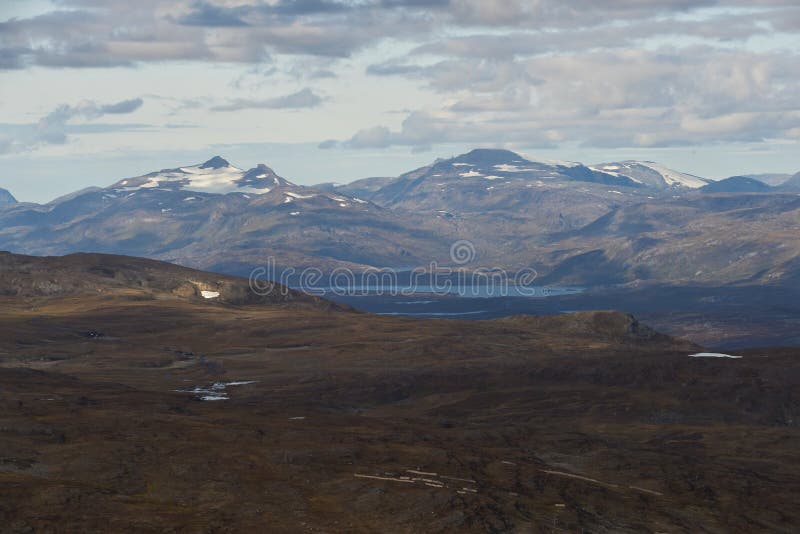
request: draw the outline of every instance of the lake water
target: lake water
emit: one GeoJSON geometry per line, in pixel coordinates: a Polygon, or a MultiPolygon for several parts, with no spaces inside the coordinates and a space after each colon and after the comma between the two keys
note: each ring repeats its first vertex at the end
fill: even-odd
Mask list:
{"type": "Polygon", "coordinates": [[[371,313],[415,317],[432,317],[460,319],[486,319],[521,314],[552,313],[562,313],[569,310],[562,310],[559,304],[560,298],[578,295],[584,291],[581,287],[565,287],[543,286],[520,288],[513,287],[499,288],[488,286],[455,286],[445,289],[425,285],[412,288],[377,288],[370,286],[357,286],[350,288],[345,292],[338,288],[315,288],[314,294],[371,313]]]}

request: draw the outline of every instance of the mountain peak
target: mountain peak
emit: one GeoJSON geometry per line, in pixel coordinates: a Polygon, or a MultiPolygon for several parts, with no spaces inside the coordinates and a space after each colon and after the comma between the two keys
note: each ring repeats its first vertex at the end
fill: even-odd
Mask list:
{"type": "Polygon", "coordinates": [[[265,189],[265,193],[274,186],[292,186],[293,184],[284,178],[280,176],[270,167],[262,163],[245,172],[237,183],[242,186],[250,186],[265,189]]]}
{"type": "Polygon", "coordinates": [[[479,148],[453,158],[453,161],[465,163],[471,163],[481,165],[490,165],[505,164],[513,162],[523,162],[527,160],[518,154],[508,150],[502,149],[495,149],[479,148]]]}
{"type": "Polygon", "coordinates": [[[0,187],[0,204],[13,204],[17,203],[17,201],[12,194],[8,191],[0,187]]]}
{"type": "Polygon", "coordinates": [[[770,186],[754,178],[743,176],[734,176],[711,183],[699,189],[701,193],[756,193],[767,192],[771,190],[770,186]]]}
{"type": "Polygon", "coordinates": [[[279,176],[271,169],[263,164],[246,171],[236,167],[220,156],[216,156],[202,164],[162,170],[138,177],[122,180],[110,187],[114,189],[121,189],[125,191],[131,191],[139,189],[152,190],[162,189],[192,191],[214,194],[241,193],[263,194],[278,186],[294,185],[279,176]]]}
{"type": "Polygon", "coordinates": [[[209,168],[217,169],[231,166],[229,162],[225,159],[218,155],[213,157],[201,165],[200,164],[200,168],[204,169],[209,168]]]}

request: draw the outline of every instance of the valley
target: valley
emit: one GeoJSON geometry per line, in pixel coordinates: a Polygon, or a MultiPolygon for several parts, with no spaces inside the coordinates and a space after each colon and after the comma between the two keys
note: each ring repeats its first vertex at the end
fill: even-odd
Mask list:
{"type": "Polygon", "coordinates": [[[518,313],[559,313],[563,310],[617,309],[634,312],[664,331],[716,347],[744,347],[797,344],[795,297],[800,269],[800,192],[789,174],[771,178],[771,185],[741,176],[715,182],[648,161],[627,161],[589,165],[532,160],[507,150],[479,149],[390,178],[370,178],[347,184],[297,185],[263,164],[246,171],[217,156],[201,164],[167,169],[76,192],[43,205],[13,202],[0,205],[0,249],[34,255],[61,255],[79,251],[143,256],[210,271],[246,277],[269,265],[276,281],[286,272],[310,270],[323,276],[342,269],[355,275],[385,268],[397,273],[431,266],[468,272],[492,269],[510,273],[531,272],[536,285],[583,287],[584,295],[540,300],[507,299],[476,308],[462,301],[455,307],[446,299],[439,310],[388,307],[378,299],[345,299],[349,305],[383,313],[439,313],[441,317],[488,318],[518,313]],[[464,242],[469,252],[466,262],[454,261],[451,247],[464,242]],[[691,288],[700,296],[690,296],[681,288],[691,288]]]}
{"type": "Polygon", "coordinates": [[[623,312],[584,312],[554,316],[518,316],[488,321],[424,320],[366,314],[290,291],[279,299],[245,300],[239,291],[248,281],[145,260],[91,254],[45,259],[5,255],[0,280],[0,496],[0,522],[11,532],[92,530],[229,532],[267,528],[273,532],[369,532],[386,528],[399,532],[591,531],[596,532],[792,532],[800,518],[794,505],[800,492],[797,467],[800,370],[797,349],[757,349],[737,351],[741,359],[689,357],[703,351],[697,344],[659,334],[623,312]],[[225,392],[219,400],[203,400],[210,392],[225,392]],[[214,289],[220,296],[206,299],[200,292],[214,289]]]}
{"type": "Polygon", "coordinates": [[[800,69],[800,2],[789,0],[728,1],[440,0],[0,0],[0,534],[539,534],[795,534],[800,532],[800,69]]]}
{"type": "Polygon", "coordinates": [[[578,292],[558,287],[545,286],[537,290],[537,297],[493,296],[490,289],[464,289],[465,296],[424,293],[394,296],[389,294],[361,293],[340,296],[332,292],[325,297],[370,313],[420,318],[446,318],[468,320],[481,320],[527,314],[557,315],[574,311],[613,309],[625,310],[662,332],[692,341],[704,346],[726,350],[772,346],[800,346],[798,322],[800,315],[800,296],[794,288],[761,286],[721,287],[694,287],[654,286],[642,288],[613,287],[588,289],[578,292]]]}

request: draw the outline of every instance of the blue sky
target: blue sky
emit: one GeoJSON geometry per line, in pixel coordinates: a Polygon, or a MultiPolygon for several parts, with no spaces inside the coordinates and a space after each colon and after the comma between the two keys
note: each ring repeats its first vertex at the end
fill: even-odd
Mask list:
{"type": "Polygon", "coordinates": [[[5,0],[0,7],[0,185],[22,200],[43,201],[88,185],[106,185],[124,177],[201,161],[220,153],[242,168],[265,162],[286,178],[304,184],[398,174],[434,160],[486,145],[508,148],[532,157],[597,162],[630,159],[656,160],[681,170],[713,178],[756,172],[798,172],[800,166],[800,8],[795,0],[716,1],[712,0],[502,0],[240,0],[176,1],[154,0],[5,0]]]}

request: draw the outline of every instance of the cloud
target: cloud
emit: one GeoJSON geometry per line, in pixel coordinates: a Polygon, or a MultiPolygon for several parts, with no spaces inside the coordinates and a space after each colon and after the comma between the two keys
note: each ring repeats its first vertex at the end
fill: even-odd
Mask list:
{"type": "MultiPolygon", "coordinates": [[[[800,85],[800,50],[794,45],[800,26],[800,7],[795,0],[396,0],[138,0],[58,0],[59,9],[41,15],[0,22],[0,69],[131,66],[168,61],[244,64],[243,74],[232,89],[259,95],[266,84],[290,79],[300,87],[328,83],[317,79],[338,77],[341,83],[327,85],[341,91],[355,71],[377,78],[364,85],[372,102],[386,96],[374,88],[395,78],[416,83],[426,105],[408,111],[405,122],[391,128],[375,119],[374,125],[319,144],[323,148],[383,148],[402,145],[416,151],[446,142],[506,142],[538,147],[564,143],[606,147],[663,146],[797,138],[800,85]]],[[[197,105],[220,112],[247,109],[306,109],[321,106],[325,99],[309,88],[283,96],[236,98],[197,105]]],[[[69,131],[65,126],[79,115],[62,119],[55,109],[52,117],[41,120],[41,143],[65,142],[69,131]]],[[[79,117],[89,121],[90,109],[79,117]]]]}
{"type": "Polygon", "coordinates": [[[246,109],[301,109],[317,107],[325,100],[307,87],[301,90],[287,95],[266,99],[236,99],[228,103],[211,107],[211,110],[219,112],[232,111],[236,111],[246,109]]]}
{"type": "Polygon", "coordinates": [[[131,113],[139,109],[143,104],[143,98],[135,98],[117,102],[117,103],[102,105],[98,105],[90,102],[89,106],[83,106],[79,111],[84,114],[90,115],[94,118],[108,114],[126,114],[131,113]]]}
{"type": "Polygon", "coordinates": [[[337,78],[337,74],[333,71],[329,69],[319,69],[311,72],[308,76],[312,79],[332,79],[337,78]]]}
{"type": "Polygon", "coordinates": [[[333,139],[329,139],[318,144],[318,148],[324,150],[331,149],[335,148],[339,146],[339,141],[333,139]]]}
{"type": "Polygon", "coordinates": [[[59,0],[60,9],[32,17],[11,19],[0,23],[0,68],[13,69],[34,65],[53,67],[108,67],[175,60],[258,63],[273,54],[331,57],[349,57],[354,53],[387,40],[423,43],[426,50],[455,55],[477,52],[480,56],[567,50],[595,46],[617,47],[642,38],[671,34],[740,41],[758,32],[797,31],[799,10],[792,0],[766,0],[757,2],[710,0],[511,0],[275,0],[264,2],[245,0],[203,0],[175,2],[170,0],[143,0],[133,3],[126,0],[59,0]],[[705,8],[720,8],[741,5],[731,16],[695,16],[705,8]],[[500,28],[517,35],[497,34],[500,28]],[[443,41],[441,35],[459,35],[443,41]],[[675,18],[689,12],[693,17],[675,18]],[[486,31],[488,35],[469,35],[486,31]]]}
{"type": "Polygon", "coordinates": [[[13,135],[0,144],[0,153],[9,153],[31,151],[49,144],[64,144],[68,142],[70,131],[80,131],[84,133],[100,133],[112,130],[128,129],[142,125],[103,125],[93,124],[71,125],[72,120],[94,121],[107,115],[120,115],[133,113],[143,105],[143,101],[140,97],[107,104],[100,104],[94,101],[86,100],[74,105],[61,105],[44,116],[36,124],[22,125],[5,125],[5,129],[10,131],[13,135]]]}
{"type": "MultiPolygon", "coordinates": [[[[499,128],[491,127],[471,119],[444,111],[436,113],[424,112],[411,112],[403,122],[398,130],[394,131],[384,126],[378,126],[357,131],[350,139],[342,141],[329,140],[321,144],[318,148],[377,149],[398,146],[410,147],[413,151],[426,151],[439,144],[458,143],[485,144],[487,139],[491,139],[494,143],[512,142],[518,140],[523,132],[518,126],[499,128]]],[[[530,147],[551,148],[555,145],[547,132],[525,131],[525,136],[530,147]]]]}
{"type": "MultiPolygon", "coordinates": [[[[416,47],[410,55],[428,55],[492,59],[511,59],[519,57],[528,57],[558,53],[562,54],[601,48],[612,49],[632,48],[641,45],[643,41],[671,36],[680,36],[684,39],[690,38],[705,39],[718,42],[744,41],[753,36],[771,34],[772,30],[767,23],[768,18],[747,13],[717,15],[697,20],[678,20],[667,18],[576,28],[569,31],[513,31],[503,34],[483,33],[452,37],[431,42],[416,47]]],[[[378,68],[369,73],[376,74],[404,74],[403,69],[383,71],[378,68]]]]}
{"type": "Polygon", "coordinates": [[[189,26],[220,27],[226,27],[247,26],[241,17],[246,15],[246,11],[240,7],[232,8],[227,8],[204,2],[194,2],[191,11],[184,15],[174,19],[176,23],[189,26]]]}
{"type": "Polygon", "coordinates": [[[14,18],[0,23],[0,69],[22,68],[33,65],[76,68],[126,66],[149,62],[178,61],[209,61],[241,63],[259,63],[271,54],[306,55],[325,57],[344,57],[387,38],[401,38],[430,31],[432,22],[427,10],[443,3],[432,1],[382,1],[284,0],[265,2],[202,0],[191,2],[174,2],[170,0],[144,0],[132,3],[127,0],[59,0],[60,9],[28,18],[14,18]]]}
{"type": "Polygon", "coordinates": [[[463,25],[498,27],[526,26],[533,23],[540,27],[548,27],[552,28],[600,25],[604,20],[615,19],[626,19],[633,20],[670,13],[680,13],[703,7],[709,7],[721,3],[715,0],[606,0],[599,2],[591,0],[451,0],[449,13],[453,20],[463,25]]]}
{"type": "Polygon", "coordinates": [[[404,76],[421,74],[426,70],[422,66],[410,64],[404,64],[396,60],[382,63],[369,65],[366,70],[367,74],[379,76],[394,76],[399,75],[404,76]]]}
{"type": "Polygon", "coordinates": [[[404,139],[402,132],[397,134],[391,132],[387,127],[381,126],[378,126],[367,129],[361,130],[342,145],[349,148],[384,148],[396,144],[408,144],[404,139]]]}
{"type": "Polygon", "coordinates": [[[791,139],[800,126],[800,108],[794,95],[800,94],[800,63],[791,51],[753,52],[699,45],[685,48],[663,47],[654,50],[620,49],[504,59],[451,58],[418,70],[417,76],[443,95],[441,108],[413,111],[397,131],[380,126],[364,129],[331,146],[346,148],[383,148],[391,146],[425,147],[453,142],[472,143],[482,139],[538,147],[567,142],[590,147],[659,147],[791,139]]]}

